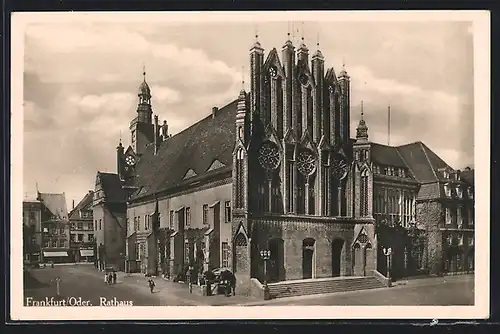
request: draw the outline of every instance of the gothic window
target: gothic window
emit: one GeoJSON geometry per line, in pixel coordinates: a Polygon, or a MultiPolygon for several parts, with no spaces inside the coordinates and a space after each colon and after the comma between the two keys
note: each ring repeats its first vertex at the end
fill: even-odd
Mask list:
{"type": "Polygon", "coordinates": [[[278,71],[276,66],[272,65],[271,67],[270,65],[269,72],[270,76],[273,78],[277,77],[278,71]]]}
{"type": "Polygon", "coordinates": [[[305,176],[309,176],[313,174],[315,170],[316,166],[316,159],[313,153],[309,150],[302,150],[299,154],[297,160],[297,167],[300,173],[305,176]]]}
{"type": "Polygon", "coordinates": [[[185,223],[186,227],[190,227],[191,225],[191,216],[190,207],[186,207],[185,212],[185,223]]]}
{"type": "Polygon", "coordinates": [[[346,160],[341,155],[337,155],[334,160],[332,166],[332,173],[334,178],[338,180],[341,180],[345,178],[348,172],[348,166],[346,160]]]}
{"type": "Polygon", "coordinates": [[[361,217],[368,216],[368,170],[366,169],[361,173],[360,192],[360,213],[361,217]]]}
{"type": "Polygon", "coordinates": [[[304,73],[303,73],[299,75],[299,82],[304,86],[306,86],[308,83],[308,78],[306,74],[304,73]]]}
{"type": "Polygon", "coordinates": [[[263,144],[259,150],[258,156],[258,160],[260,164],[264,169],[269,170],[274,170],[278,168],[280,162],[280,158],[279,153],[277,146],[273,142],[268,141],[263,144]]]}
{"type": "Polygon", "coordinates": [[[245,207],[244,206],[244,172],[243,168],[244,164],[244,154],[243,149],[239,148],[237,152],[236,171],[236,207],[241,208],[245,207]]]}
{"type": "Polygon", "coordinates": [[[462,190],[458,185],[456,189],[456,190],[458,198],[461,199],[462,199],[463,194],[462,190]]]}
{"type": "Polygon", "coordinates": [[[293,209],[293,183],[294,185],[293,179],[294,175],[293,170],[293,161],[288,160],[290,161],[287,161],[287,171],[288,191],[288,195],[287,193],[288,199],[288,204],[287,211],[292,213],[293,209]]]}
{"type": "Polygon", "coordinates": [[[463,209],[460,205],[457,209],[457,224],[458,228],[461,228],[463,223],[462,212],[463,209]]]}
{"type": "Polygon", "coordinates": [[[225,217],[224,221],[227,222],[231,222],[231,202],[229,201],[225,201],[225,209],[224,213],[225,217]]]}
{"type": "Polygon", "coordinates": [[[247,242],[245,236],[244,237],[243,233],[238,233],[238,234],[235,239],[235,245],[238,246],[247,246],[247,242]]]}
{"type": "Polygon", "coordinates": [[[223,268],[227,268],[229,265],[229,250],[228,243],[226,242],[222,242],[221,249],[222,247],[222,266],[223,268]]]}
{"type": "Polygon", "coordinates": [[[208,225],[208,204],[204,204],[202,207],[202,219],[203,225],[208,225]]]}

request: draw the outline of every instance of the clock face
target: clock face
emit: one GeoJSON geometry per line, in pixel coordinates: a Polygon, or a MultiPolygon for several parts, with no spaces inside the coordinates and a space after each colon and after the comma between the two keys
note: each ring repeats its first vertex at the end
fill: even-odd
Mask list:
{"type": "Polygon", "coordinates": [[[299,81],[302,85],[306,86],[308,82],[308,78],[306,74],[302,73],[299,77],[299,81]]]}
{"type": "Polygon", "coordinates": [[[277,72],[277,68],[275,66],[271,66],[269,69],[269,73],[271,77],[276,77],[278,73],[277,72]]]}
{"type": "Polygon", "coordinates": [[[304,175],[304,176],[308,176],[313,174],[316,168],[316,159],[314,155],[311,151],[307,150],[303,150],[298,154],[297,161],[297,167],[300,173],[304,175]]]}
{"type": "Polygon", "coordinates": [[[341,180],[344,179],[348,172],[348,166],[344,158],[342,157],[337,157],[334,161],[332,165],[332,170],[333,178],[334,176],[337,180],[341,180]]]}
{"type": "Polygon", "coordinates": [[[126,161],[127,165],[131,166],[135,164],[135,158],[133,156],[129,155],[125,158],[125,163],[126,161]]]}
{"type": "Polygon", "coordinates": [[[277,169],[280,163],[280,158],[278,149],[274,143],[270,142],[265,142],[259,150],[258,155],[258,160],[260,164],[264,169],[268,170],[272,170],[277,169]]]}

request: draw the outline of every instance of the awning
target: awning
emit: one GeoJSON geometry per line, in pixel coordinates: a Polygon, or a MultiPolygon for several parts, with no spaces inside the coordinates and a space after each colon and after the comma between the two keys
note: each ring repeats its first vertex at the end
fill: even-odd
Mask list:
{"type": "Polygon", "coordinates": [[[68,255],[68,253],[64,251],[54,252],[50,252],[44,251],[43,253],[44,257],[67,257],[68,255]]]}
{"type": "Polygon", "coordinates": [[[86,249],[84,250],[80,250],[80,255],[83,256],[94,256],[94,250],[90,249],[86,249]]]}

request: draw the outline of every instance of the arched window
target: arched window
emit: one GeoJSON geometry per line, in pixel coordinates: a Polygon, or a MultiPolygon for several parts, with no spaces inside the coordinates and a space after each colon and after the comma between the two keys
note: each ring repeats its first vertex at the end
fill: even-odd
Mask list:
{"type": "Polygon", "coordinates": [[[363,170],[361,174],[360,191],[360,213],[361,217],[368,216],[368,170],[366,169],[364,170],[363,170]]]}
{"type": "Polygon", "coordinates": [[[237,157],[236,166],[236,207],[241,208],[245,207],[244,206],[244,179],[243,181],[244,165],[244,153],[242,148],[239,148],[237,152],[236,159],[237,157]]]}

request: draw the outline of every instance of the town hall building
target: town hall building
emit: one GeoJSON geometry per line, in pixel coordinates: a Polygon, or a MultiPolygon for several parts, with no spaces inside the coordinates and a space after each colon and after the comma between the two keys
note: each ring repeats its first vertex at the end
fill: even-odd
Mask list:
{"type": "Polygon", "coordinates": [[[126,211],[125,258],[127,270],[174,277],[182,275],[190,265],[198,272],[219,268],[229,268],[237,277],[239,293],[248,293],[256,282],[273,282],[334,277],[362,277],[383,279],[387,272],[384,248],[393,248],[393,270],[401,276],[422,271],[437,272],[462,270],[473,270],[468,259],[474,244],[464,244],[449,254],[445,252],[451,234],[456,238],[473,238],[473,204],[472,200],[473,182],[462,180],[459,175],[422,142],[395,147],[370,142],[362,106],[355,139],[350,138],[350,78],[344,67],[337,74],[334,69],[325,67],[325,59],[319,48],[311,55],[303,40],[297,50],[289,39],[284,44],[280,53],[274,47],[267,55],[257,39],[250,50],[250,92],[241,90],[237,99],[220,108],[214,106],[206,117],[175,135],[169,134],[167,121],[160,122],[153,112],[151,91],[145,77],[139,88],[137,114],[130,123],[131,145],[125,149],[120,141],[117,151],[117,178],[127,199],[126,211]],[[453,218],[453,233],[446,230],[448,219],[458,214],[462,223],[458,228],[458,218],[453,218]],[[261,255],[262,250],[269,251],[269,259],[264,260],[261,255]]]}

